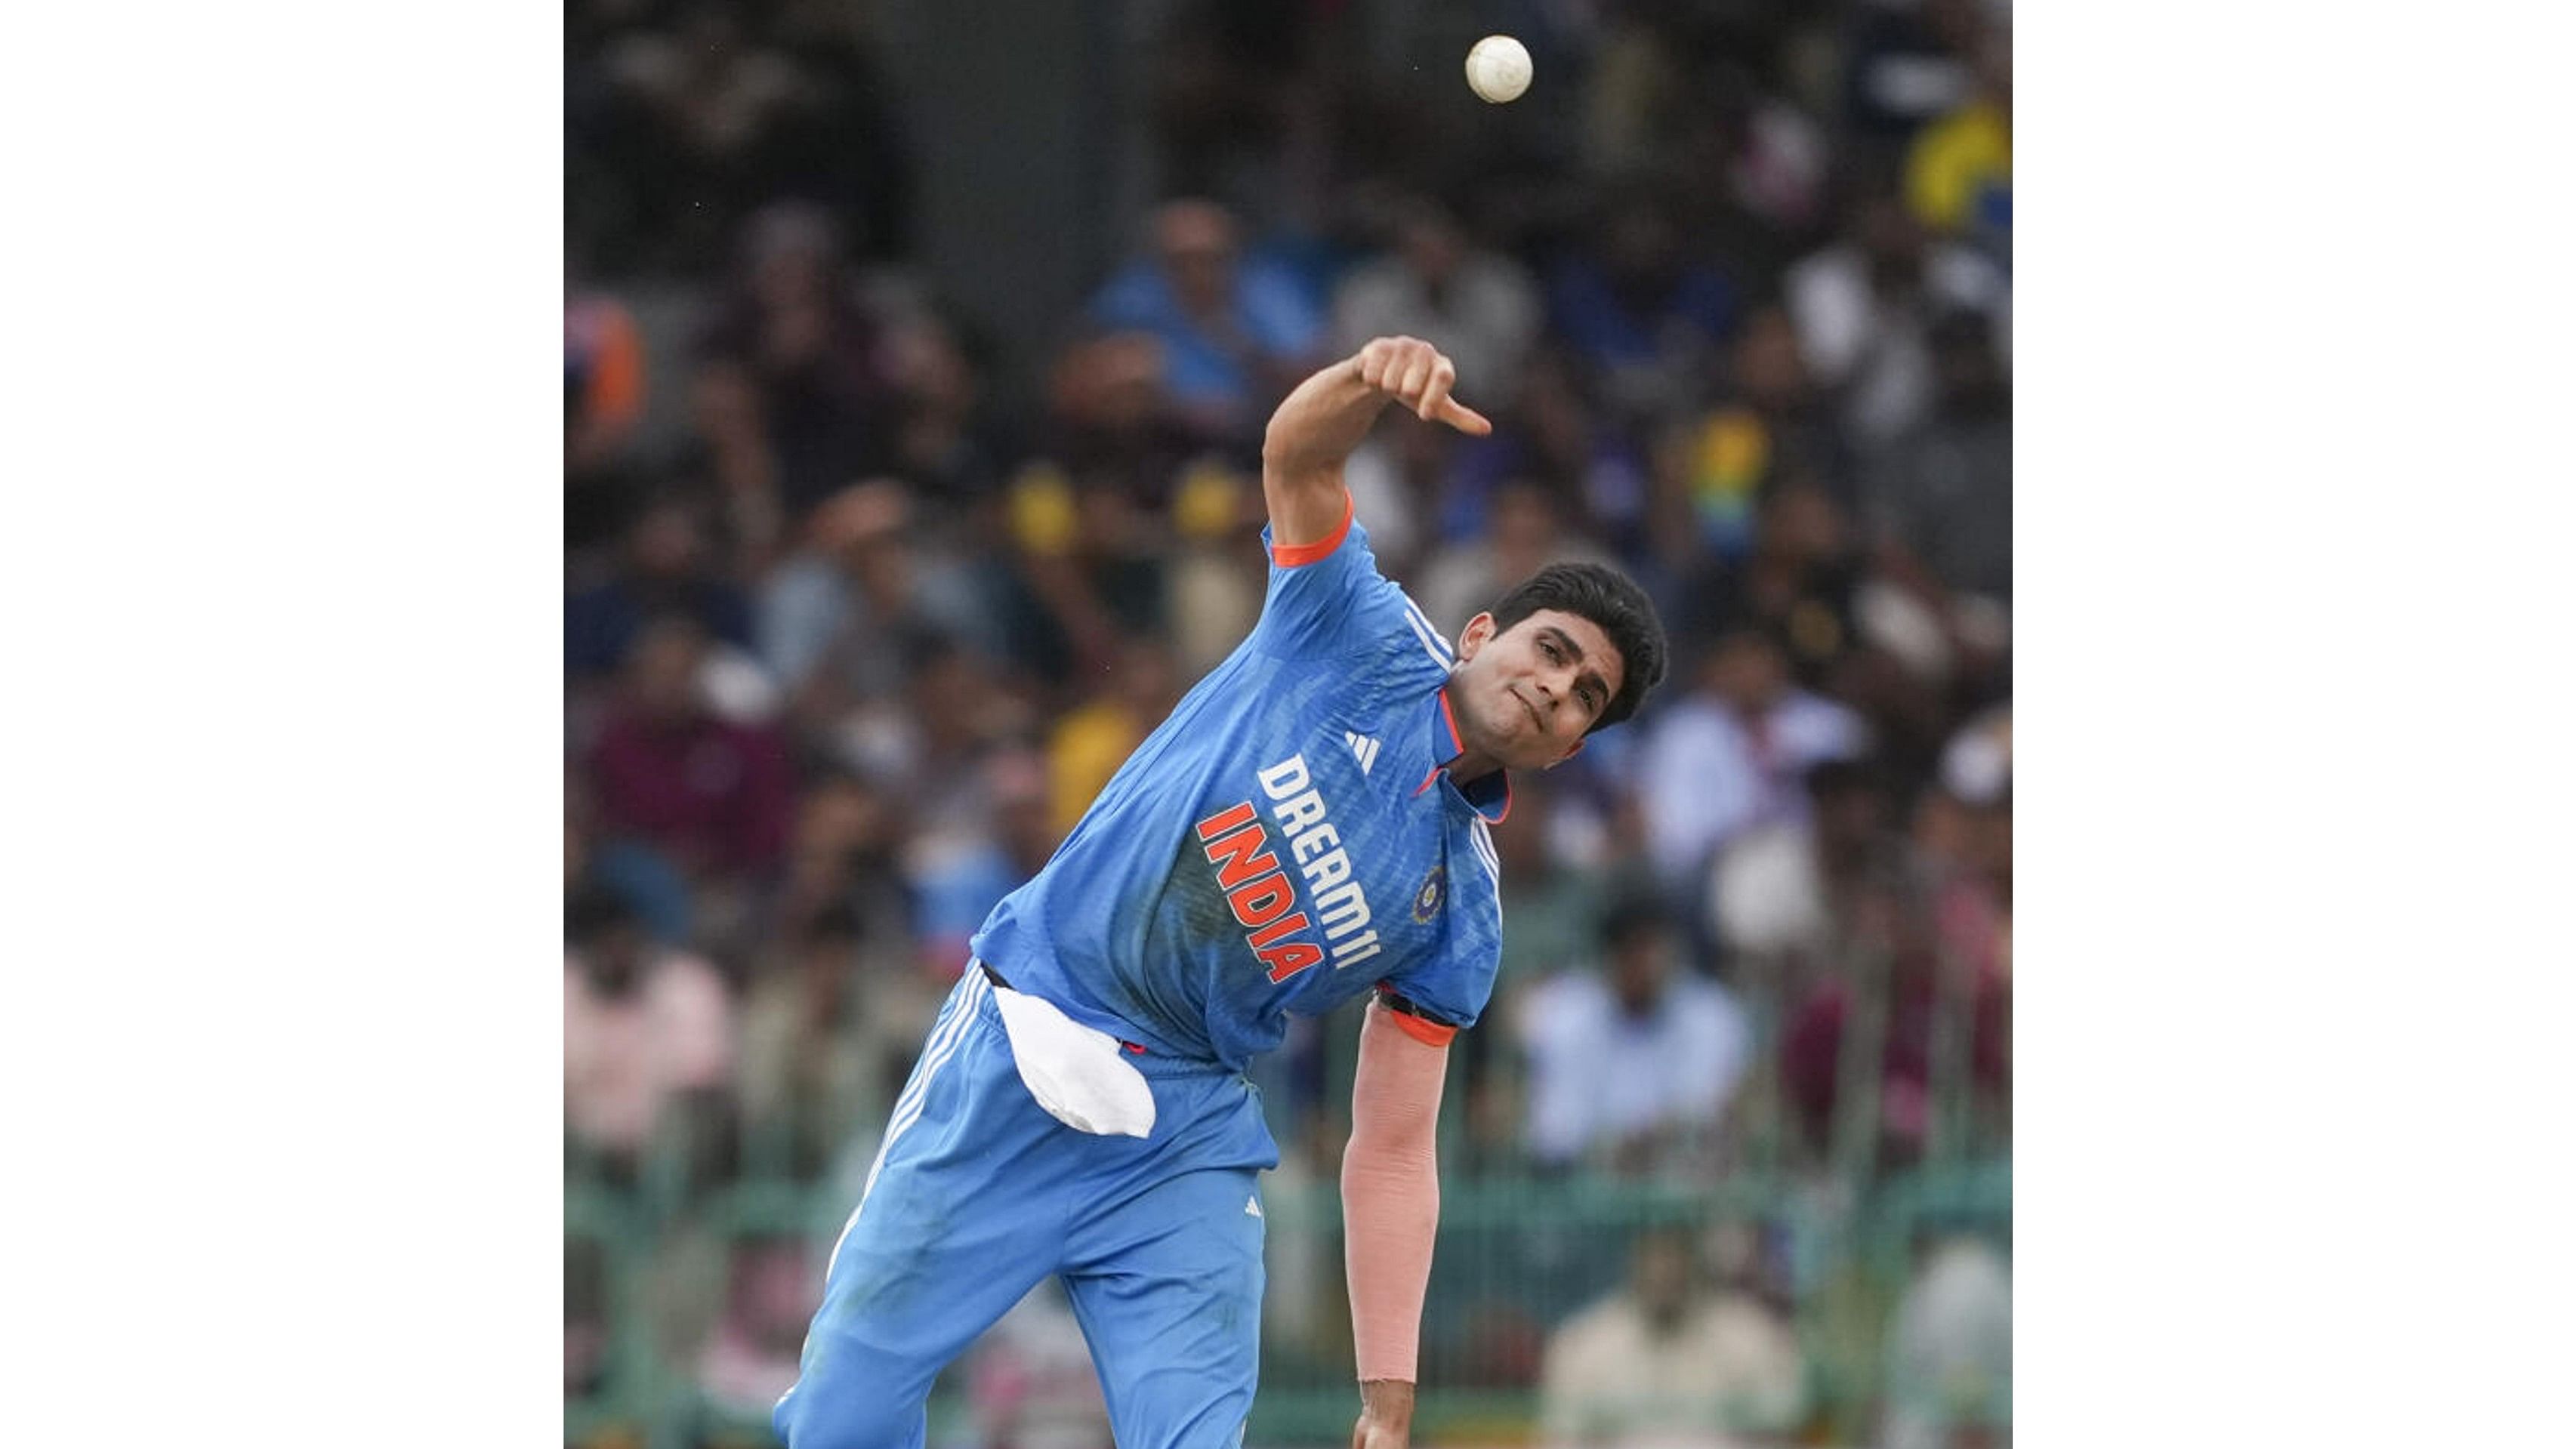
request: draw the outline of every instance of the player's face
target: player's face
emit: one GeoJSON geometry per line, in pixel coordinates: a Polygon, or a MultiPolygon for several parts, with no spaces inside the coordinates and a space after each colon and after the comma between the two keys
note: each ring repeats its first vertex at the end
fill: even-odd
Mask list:
{"type": "Polygon", "coordinates": [[[1577,614],[1544,609],[1499,634],[1489,613],[1471,620],[1459,640],[1460,667],[1453,678],[1450,697],[1464,743],[1513,768],[1546,768],[1572,755],[1618,691],[1624,678],[1624,662],[1600,626],[1577,614]]]}

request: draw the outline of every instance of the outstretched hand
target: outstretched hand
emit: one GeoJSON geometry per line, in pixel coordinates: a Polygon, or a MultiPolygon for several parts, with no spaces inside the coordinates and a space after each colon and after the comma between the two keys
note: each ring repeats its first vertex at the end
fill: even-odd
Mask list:
{"type": "Polygon", "coordinates": [[[1487,436],[1493,431],[1491,421],[1449,396],[1457,378],[1454,363],[1430,344],[1407,336],[1374,339],[1362,348],[1355,359],[1362,382],[1408,407],[1424,420],[1444,423],[1472,436],[1487,436]]]}

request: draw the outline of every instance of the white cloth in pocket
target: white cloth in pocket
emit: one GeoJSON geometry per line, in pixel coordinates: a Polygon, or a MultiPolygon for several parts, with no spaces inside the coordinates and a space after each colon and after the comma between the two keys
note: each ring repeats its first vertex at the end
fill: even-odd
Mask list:
{"type": "Polygon", "coordinates": [[[1139,1071],[1123,1059],[1121,1044],[1110,1035],[1071,1020],[1050,1002],[997,985],[993,991],[1022,1081],[1040,1106],[1064,1124],[1089,1134],[1149,1137],[1157,1112],[1151,1089],[1139,1071]]]}

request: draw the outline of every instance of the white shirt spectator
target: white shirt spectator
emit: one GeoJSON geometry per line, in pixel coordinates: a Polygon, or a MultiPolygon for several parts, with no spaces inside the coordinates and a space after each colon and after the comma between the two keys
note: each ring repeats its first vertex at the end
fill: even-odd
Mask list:
{"type": "Polygon", "coordinates": [[[1574,1161],[1593,1148],[1665,1127],[1712,1127],[1719,1121],[1750,1060],[1751,1034],[1744,1013],[1725,988],[1697,977],[1677,976],[1668,982],[1650,1015],[1630,1016],[1602,977],[1588,971],[1562,975],[1536,985],[1524,1001],[1517,1031],[1530,1060],[1528,1142],[1533,1155],[1552,1164],[1574,1161]]]}
{"type": "Polygon", "coordinates": [[[2009,1393],[2012,1366],[2010,1265],[1997,1248],[1971,1236],[1942,1241],[1929,1252],[1896,1307],[1888,1336],[1886,1382],[1889,1405],[1882,1443],[1889,1449],[1934,1449],[1951,1442],[1946,1430],[1950,1421],[1991,1422],[2001,1419],[2009,1393]]]}
{"type": "Polygon", "coordinates": [[[1734,1293],[1694,1303],[1672,1333],[1656,1334],[1633,1296],[1624,1292],[1569,1319],[1546,1345],[1541,1387],[1542,1442],[1553,1449],[1728,1449],[1763,1441],[1793,1425],[1805,1402],[1802,1356],[1794,1332],[1756,1301],[1734,1293]]]}
{"type": "Polygon", "coordinates": [[[1803,354],[1816,381],[1827,388],[1848,389],[1845,418],[1865,448],[1884,444],[1925,417],[1933,401],[1934,383],[1927,329],[1933,311],[1956,308],[1984,313],[1993,327],[1996,355],[2008,371],[2010,362],[2010,283],[1992,262],[1965,247],[1935,242],[1924,257],[1922,303],[1903,310],[1889,309],[1873,290],[1861,248],[1848,244],[1830,247],[1794,265],[1783,279],[1783,289],[1803,354]]]}
{"type": "Polygon", "coordinates": [[[1541,310],[1537,288],[1518,263],[1489,253],[1471,252],[1459,262],[1442,296],[1435,300],[1422,275],[1399,254],[1360,265],[1336,290],[1333,312],[1333,334],[1336,353],[1346,356],[1378,336],[1413,336],[1434,344],[1454,362],[1463,398],[1504,400],[1516,389],[1520,368],[1540,328],[1541,310]]]}
{"type": "Polygon", "coordinates": [[[1704,692],[1683,699],[1653,727],[1641,750],[1634,779],[1665,784],[1639,791],[1651,856],[1664,881],[1685,889],[1708,868],[1714,852],[1759,823],[1805,818],[1804,773],[1816,763],[1860,755],[1867,742],[1866,723],[1843,705],[1793,688],[1771,705],[1756,729],[1749,729],[1734,711],[1704,692]]]}
{"type": "Polygon", "coordinates": [[[1805,822],[1780,822],[1744,833],[1718,856],[1713,872],[1710,905],[1714,934],[1731,952],[1763,958],[1819,949],[1830,936],[1831,923],[1812,828],[1805,822]]]}

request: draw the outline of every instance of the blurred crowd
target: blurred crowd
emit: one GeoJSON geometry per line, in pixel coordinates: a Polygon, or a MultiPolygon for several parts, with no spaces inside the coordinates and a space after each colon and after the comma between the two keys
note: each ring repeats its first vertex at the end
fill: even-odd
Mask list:
{"type": "MultiPolygon", "coordinates": [[[[1460,397],[1497,421],[1488,439],[1388,416],[1347,470],[1381,564],[1451,633],[1524,573],[1559,557],[1616,561],[1655,597],[1677,651],[1670,682],[1635,722],[1517,792],[1500,827],[1506,947],[1496,999],[1457,1053],[1443,1170],[1458,1181],[1712,1185],[1752,1173],[1831,1196],[1922,1167],[2010,1155],[2011,458],[2009,9],[1972,0],[1517,6],[1542,86],[1476,134],[1368,57],[1360,5],[1163,5],[1142,114],[1165,195],[1045,357],[1013,356],[918,268],[909,165],[868,5],[574,0],[567,40],[565,1066],[568,1184],[673,1222],[781,1185],[847,1206],[932,1015],[986,910],[1035,871],[1128,752],[1252,624],[1264,590],[1258,448],[1267,412],[1299,377],[1378,334],[1426,337],[1458,361],[1460,397]],[[687,321],[650,336],[635,296],[680,288],[687,321]],[[1033,408],[1005,409],[995,379],[1014,364],[1043,380],[1033,408]]],[[[1557,1321],[1499,1377],[1537,1392],[1551,1443],[1791,1442],[1820,1412],[1790,1269],[1734,1227],[1637,1236],[1615,1291],[1557,1321]],[[1737,1439],[1686,1437],[1721,1412],[1737,1439]]],[[[645,1320],[652,1351],[755,1420],[791,1377],[815,1275],[808,1224],[752,1215],[713,1247],[674,1229],[634,1301],[613,1302],[604,1250],[581,1238],[568,1251],[567,1399],[614,1376],[613,1324],[645,1320]]],[[[2008,1243],[1966,1230],[1925,1236],[1882,1326],[1888,1384],[2009,1375],[2008,1243]]],[[[983,1443],[1104,1444],[1077,1331],[1042,1294],[981,1345],[965,1372],[983,1443]]],[[[1334,1023],[1303,1025],[1262,1078],[1291,1177],[1330,1182],[1348,1082],[1334,1023]]],[[[1998,1443],[1993,1430],[1915,1414],[1886,1385],[1865,1431],[1892,1445],[1998,1443]]]]}

